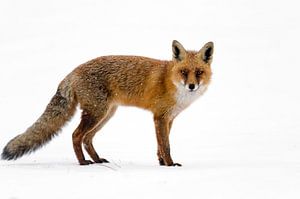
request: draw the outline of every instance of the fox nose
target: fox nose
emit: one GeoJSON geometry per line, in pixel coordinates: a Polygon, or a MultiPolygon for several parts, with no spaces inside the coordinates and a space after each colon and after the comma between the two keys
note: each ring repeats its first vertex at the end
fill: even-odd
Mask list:
{"type": "Polygon", "coordinates": [[[191,91],[195,89],[195,84],[189,84],[188,87],[191,91]]]}

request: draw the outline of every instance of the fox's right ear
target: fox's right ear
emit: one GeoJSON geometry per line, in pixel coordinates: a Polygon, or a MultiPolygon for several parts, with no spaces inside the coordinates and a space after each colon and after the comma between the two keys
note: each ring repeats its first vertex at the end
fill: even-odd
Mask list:
{"type": "Polygon", "coordinates": [[[184,48],[178,41],[174,40],[173,40],[172,44],[173,58],[174,60],[181,61],[185,58],[186,54],[186,50],[184,48]]]}

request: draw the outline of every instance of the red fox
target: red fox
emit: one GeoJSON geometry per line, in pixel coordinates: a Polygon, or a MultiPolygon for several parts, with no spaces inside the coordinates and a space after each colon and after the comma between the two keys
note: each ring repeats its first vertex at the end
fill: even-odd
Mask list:
{"type": "Polygon", "coordinates": [[[114,114],[119,105],[136,106],[150,111],[153,113],[158,146],[157,153],[160,165],[171,166],[181,166],[181,164],[173,162],[170,153],[169,135],[172,124],[175,117],[195,100],[204,93],[211,80],[211,66],[214,48],[213,42],[208,42],[198,51],[187,51],[178,41],[174,40],[172,44],[173,59],[170,61],[164,61],[138,56],[102,56],[89,61],[77,67],[60,83],[56,93],[47,106],[45,111],[36,122],[23,133],[12,139],[3,149],[2,158],[8,160],[16,159],[26,154],[34,151],[51,140],[60,130],[67,121],[71,119],[76,109],[78,103],[82,111],[81,122],[72,135],[73,147],[78,161],[80,165],[86,165],[94,163],[108,163],[106,159],[99,157],[93,146],[92,141],[94,136],[114,114]],[[85,159],[82,146],[83,146],[93,161],[85,159]]]}

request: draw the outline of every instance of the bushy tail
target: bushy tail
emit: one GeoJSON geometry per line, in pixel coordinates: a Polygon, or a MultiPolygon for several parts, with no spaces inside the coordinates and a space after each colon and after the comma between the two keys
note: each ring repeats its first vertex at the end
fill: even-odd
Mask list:
{"type": "Polygon", "coordinates": [[[61,85],[47,106],[44,112],[37,121],[22,134],[19,135],[14,138],[7,144],[3,150],[2,155],[2,159],[10,160],[19,158],[25,154],[32,152],[38,149],[42,146],[50,141],[59,131],[68,120],[73,116],[76,109],[77,103],[75,97],[70,88],[66,86],[61,85]]]}

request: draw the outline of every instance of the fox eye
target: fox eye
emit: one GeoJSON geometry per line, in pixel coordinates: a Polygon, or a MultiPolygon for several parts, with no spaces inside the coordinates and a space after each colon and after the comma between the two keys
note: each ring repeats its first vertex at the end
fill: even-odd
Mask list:
{"type": "Polygon", "coordinates": [[[180,70],[180,72],[186,79],[188,75],[188,71],[186,70],[180,70]]]}
{"type": "Polygon", "coordinates": [[[199,78],[203,73],[203,71],[199,70],[198,69],[195,73],[196,77],[199,78]]]}

